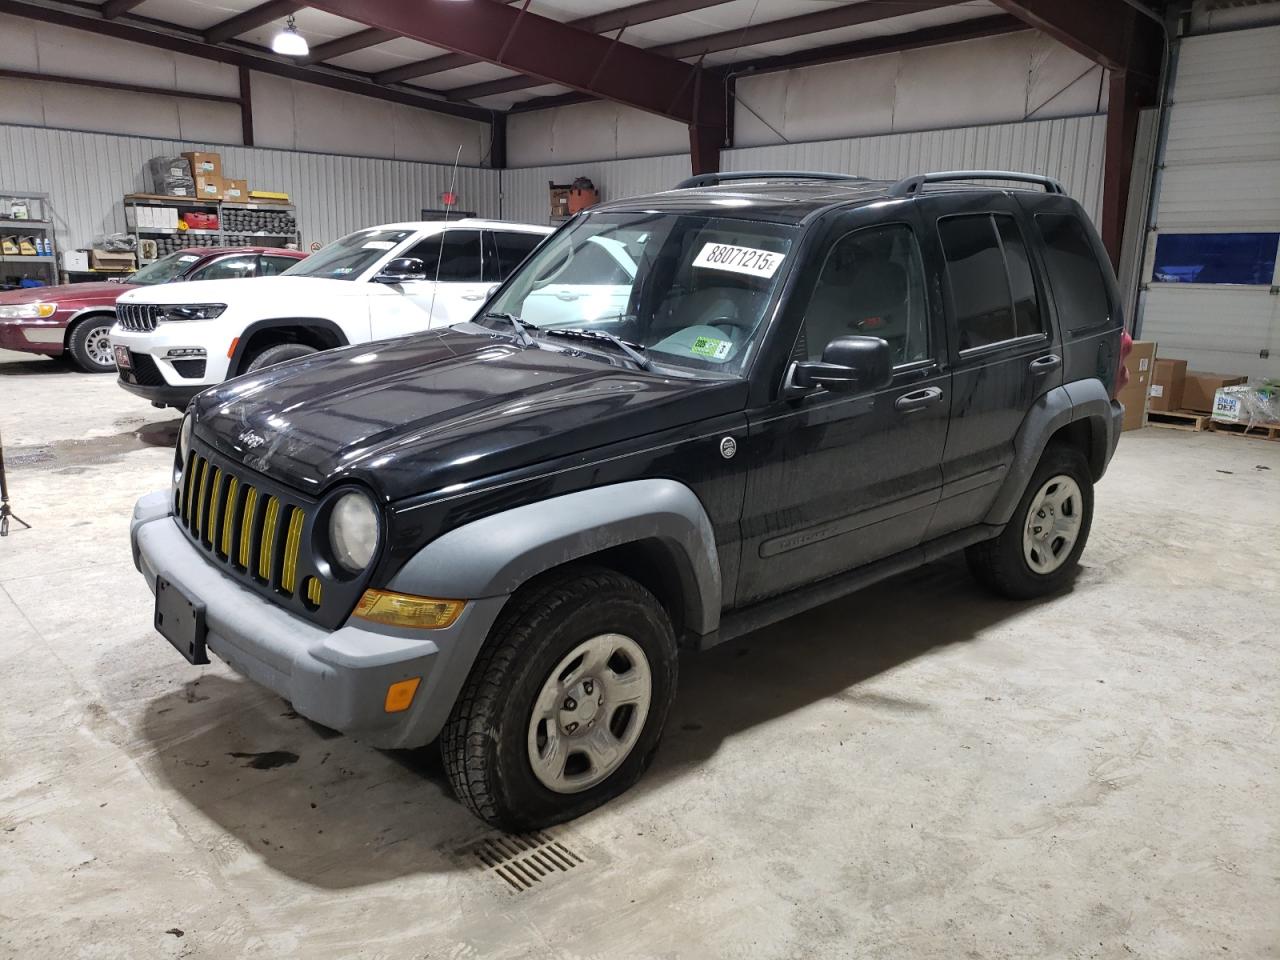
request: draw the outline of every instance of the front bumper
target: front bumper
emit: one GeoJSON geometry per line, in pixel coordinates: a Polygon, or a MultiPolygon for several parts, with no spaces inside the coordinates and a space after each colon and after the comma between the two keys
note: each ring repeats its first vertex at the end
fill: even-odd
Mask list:
{"type": "Polygon", "coordinates": [[[130,382],[122,374],[117,382],[120,387],[161,407],[172,407],[178,410],[185,410],[191,398],[206,388],[205,386],[186,387],[182,386],[152,386],[130,382]]]}
{"type": "Polygon", "coordinates": [[[5,320],[0,322],[0,348],[9,350],[57,356],[64,353],[65,323],[57,321],[5,320]]]}
{"type": "Polygon", "coordinates": [[[471,600],[457,621],[446,630],[374,629],[374,625],[353,619],[336,631],[326,630],[284,610],[224,575],[192,544],[172,517],[169,493],[161,491],[138,500],[130,527],[134,562],[154,593],[158,574],[179,585],[189,596],[206,604],[207,648],[239,673],[288,699],[299,714],[328,727],[356,736],[380,748],[408,748],[426,745],[438,735],[477,653],[507,597],[471,600]],[[388,685],[415,676],[423,678],[410,709],[388,714],[383,708],[388,685]]]}
{"type": "Polygon", "coordinates": [[[215,325],[217,321],[160,323],[153,331],[126,330],[118,323],[111,328],[110,339],[113,347],[122,346],[130,352],[133,362],[129,369],[120,368],[119,386],[158,405],[183,409],[194,395],[209,387],[221,383],[226,377],[229,361],[226,356],[227,345],[224,332],[215,325]],[[197,357],[169,355],[171,350],[189,350],[194,348],[205,352],[197,357]],[[197,375],[187,376],[193,371],[182,366],[194,360],[200,361],[197,375]]]}

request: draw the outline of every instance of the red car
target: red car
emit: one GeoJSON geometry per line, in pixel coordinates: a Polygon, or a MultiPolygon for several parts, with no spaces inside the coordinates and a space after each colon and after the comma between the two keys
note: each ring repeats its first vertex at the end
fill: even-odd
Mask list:
{"type": "Polygon", "coordinates": [[[134,287],[182,281],[224,279],[276,275],[307,255],[301,251],[265,247],[199,247],[179,250],[155,261],[120,283],[84,283],[38,287],[0,293],[0,348],[56,356],[69,354],[78,366],[88,372],[114,372],[115,366],[108,333],[115,320],[115,299],[134,287]]]}

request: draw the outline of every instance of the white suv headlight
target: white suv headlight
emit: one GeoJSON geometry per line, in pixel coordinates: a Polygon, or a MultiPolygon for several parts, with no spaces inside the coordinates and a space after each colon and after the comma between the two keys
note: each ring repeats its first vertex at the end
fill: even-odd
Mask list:
{"type": "Polygon", "coordinates": [[[0,319],[39,319],[51,317],[56,311],[57,307],[56,303],[36,302],[24,304],[0,306],[0,319]]]}
{"type": "Polygon", "coordinates": [[[216,318],[222,314],[227,308],[227,304],[189,304],[185,305],[172,305],[162,307],[159,319],[167,321],[208,320],[216,318]]]}
{"type": "Polygon", "coordinates": [[[372,562],[378,541],[379,526],[377,510],[369,497],[362,493],[353,491],[342,495],[333,506],[329,522],[329,539],[334,558],[349,573],[363,572],[372,562]]]}

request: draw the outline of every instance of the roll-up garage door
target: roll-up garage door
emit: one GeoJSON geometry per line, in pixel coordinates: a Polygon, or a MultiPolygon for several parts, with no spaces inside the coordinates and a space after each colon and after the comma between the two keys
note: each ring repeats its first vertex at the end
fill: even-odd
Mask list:
{"type": "Polygon", "coordinates": [[[1280,251],[1280,26],[1185,38],[1180,42],[1153,231],[1146,246],[1140,336],[1158,342],[1160,356],[1187,359],[1193,369],[1280,379],[1280,301],[1276,260],[1280,251]]]}

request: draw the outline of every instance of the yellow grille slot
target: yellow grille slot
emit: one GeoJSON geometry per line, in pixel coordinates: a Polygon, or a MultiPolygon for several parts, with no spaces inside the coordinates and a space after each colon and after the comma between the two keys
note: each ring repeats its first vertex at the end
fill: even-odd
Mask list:
{"type": "Polygon", "coordinates": [[[282,590],[290,594],[294,592],[297,580],[297,564],[303,527],[304,515],[302,511],[295,507],[290,507],[284,558],[280,585],[282,590]]]}
{"type": "Polygon", "coordinates": [[[219,547],[219,554],[224,558],[229,558],[231,550],[231,541],[235,508],[239,484],[238,479],[233,476],[229,479],[227,492],[223,501],[221,539],[219,547]]]}
{"type": "Polygon", "coordinates": [[[183,517],[184,523],[189,526],[193,512],[195,490],[198,484],[197,475],[203,462],[199,457],[193,457],[187,472],[187,478],[186,505],[183,517]]]}
{"type": "Polygon", "coordinates": [[[196,506],[192,529],[199,538],[202,529],[204,516],[208,503],[207,498],[209,474],[209,465],[207,461],[201,460],[196,506]]]}
{"type": "Polygon", "coordinates": [[[316,577],[308,577],[306,581],[306,600],[315,607],[320,607],[322,596],[322,584],[316,577]]]}
{"type": "Polygon", "coordinates": [[[213,473],[211,499],[208,506],[206,538],[212,546],[215,542],[215,533],[217,527],[219,512],[222,507],[221,500],[223,477],[223,471],[219,468],[215,468],[213,473]]]}
{"type": "Polygon", "coordinates": [[[281,501],[276,496],[270,496],[265,511],[261,542],[258,560],[258,574],[263,580],[270,581],[273,568],[275,548],[281,501]]]}
{"type": "Polygon", "coordinates": [[[242,514],[239,550],[239,566],[247,570],[249,568],[253,538],[253,524],[257,506],[258,493],[255,487],[247,486],[242,514]]]}

